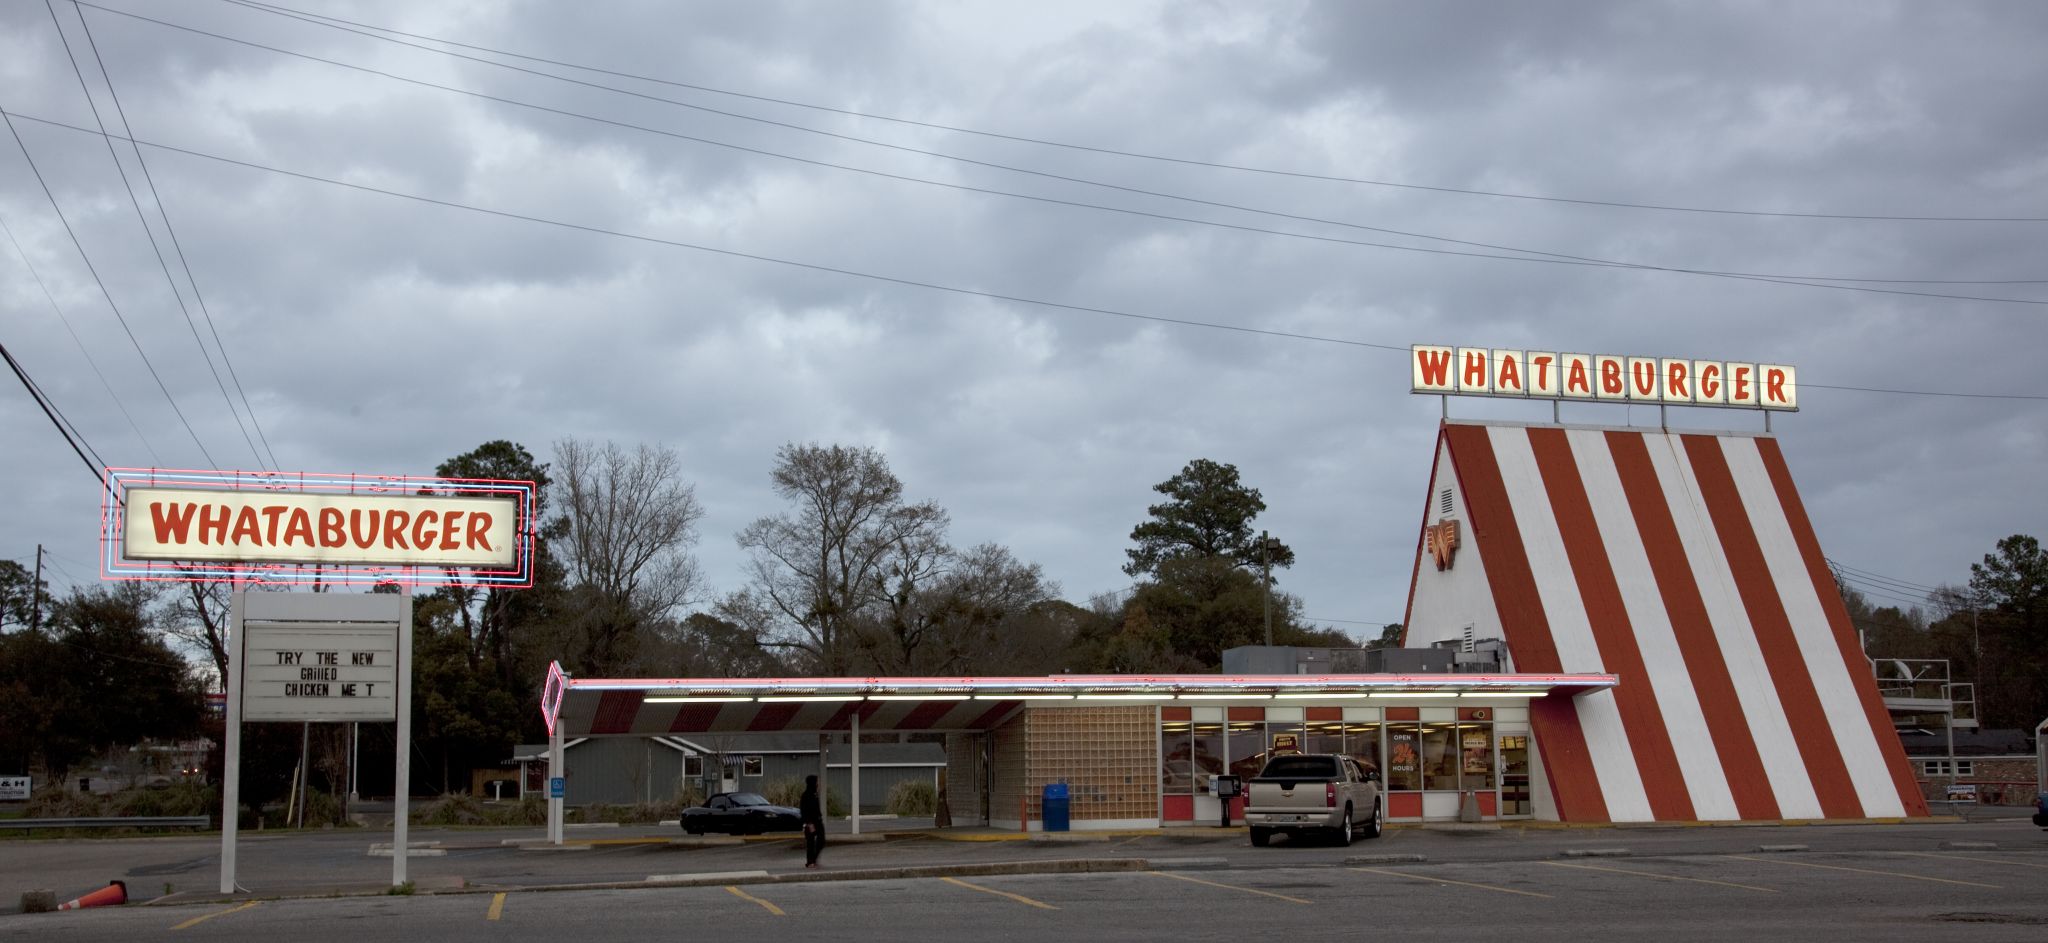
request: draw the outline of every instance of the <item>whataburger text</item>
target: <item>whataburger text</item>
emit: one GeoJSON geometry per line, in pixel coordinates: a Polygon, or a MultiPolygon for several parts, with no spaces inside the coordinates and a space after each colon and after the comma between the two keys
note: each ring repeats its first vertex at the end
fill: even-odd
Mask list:
{"type": "Polygon", "coordinates": [[[1411,347],[1412,391],[1418,393],[1646,402],[1680,405],[1737,407],[1793,411],[1798,409],[1796,369],[1777,364],[1418,345],[1411,347]]]}
{"type": "Polygon", "coordinates": [[[519,500],[512,498],[382,494],[377,495],[163,488],[129,488],[122,530],[123,552],[128,559],[269,561],[273,562],[510,568],[516,565],[519,500]]]}

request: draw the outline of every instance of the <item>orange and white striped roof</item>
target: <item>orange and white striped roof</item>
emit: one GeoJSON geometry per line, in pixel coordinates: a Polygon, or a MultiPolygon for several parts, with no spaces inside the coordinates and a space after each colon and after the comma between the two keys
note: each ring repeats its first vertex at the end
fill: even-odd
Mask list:
{"type": "Polygon", "coordinates": [[[1769,436],[1446,421],[1441,428],[1424,523],[1425,533],[1461,530],[1443,568],[1419,538],[1407,617],[1409,646],[1469,636],[1505,640],[1514,672],[1612,672],[1618,686],[1575,698],[1544,698],[1532,704],[1531,720],[1547,789],[1539,788],[1539,813],[1568,821],[1856,819],[1928,814],[1777,443],[1769,436]]]}

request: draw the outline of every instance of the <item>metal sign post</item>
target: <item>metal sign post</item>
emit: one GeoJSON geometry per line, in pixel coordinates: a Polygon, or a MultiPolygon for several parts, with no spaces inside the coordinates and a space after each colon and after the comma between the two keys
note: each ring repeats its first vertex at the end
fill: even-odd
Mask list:
{"type": "Polygon", "coordinates": [[[247,593],[238,590],[233,595],[231,611],[232,646],[226,703],[220,893],[236,892],[242,721],[337,722],[396,722],[393,885],[405,884],[410,740],[412,600],[409,594],[247,593]]]}

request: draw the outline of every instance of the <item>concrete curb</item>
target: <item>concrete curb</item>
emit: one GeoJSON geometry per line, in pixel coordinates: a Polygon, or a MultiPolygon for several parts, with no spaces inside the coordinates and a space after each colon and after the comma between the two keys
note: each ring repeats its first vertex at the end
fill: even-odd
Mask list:
{"type": "Polygon", "coordinates": [[[1348,857],[1343,860],[1345,866],[1369,865],[1374,864],[1416,863],[1427,862],[1427,856],[1420,854],[1380,854],[1348,857]]]}
{"type": "Polygon", "coordinates": [[[1809,846],[1804,844],[1766,844],[1758,846],[1757,851],[1761,853],[1782,853],[1803,852],[1808,850],[1809,846]]]}
{"type": "Polygon", "coordinates": [[[1633,853],[1627,848],[1586,848],[1584,849],[1566,849],[1560,852],[1560,856],[1570,858],[1599,857],[1628,857],[1633,853]]]}
{"type": "Polygon", "coordinates": [[[1230,864],[1227,858],[1218,857],[1159,858],[1147,859],[1151,870],[1168,871],[1201,870],[1227,870],[1230,864]]]}

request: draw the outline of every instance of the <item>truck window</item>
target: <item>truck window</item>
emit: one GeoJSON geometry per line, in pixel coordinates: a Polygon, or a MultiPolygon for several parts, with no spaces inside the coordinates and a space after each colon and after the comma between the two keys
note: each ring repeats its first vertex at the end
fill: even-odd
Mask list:
{"type": "Polygon", "coordinates": [[[1264,778],[1299,779],[1337,779],[1339,775],[1335,762],[1329,757],[1307,756],[1283,756],[1271,760],[1260,775],[1264,778]]]}

